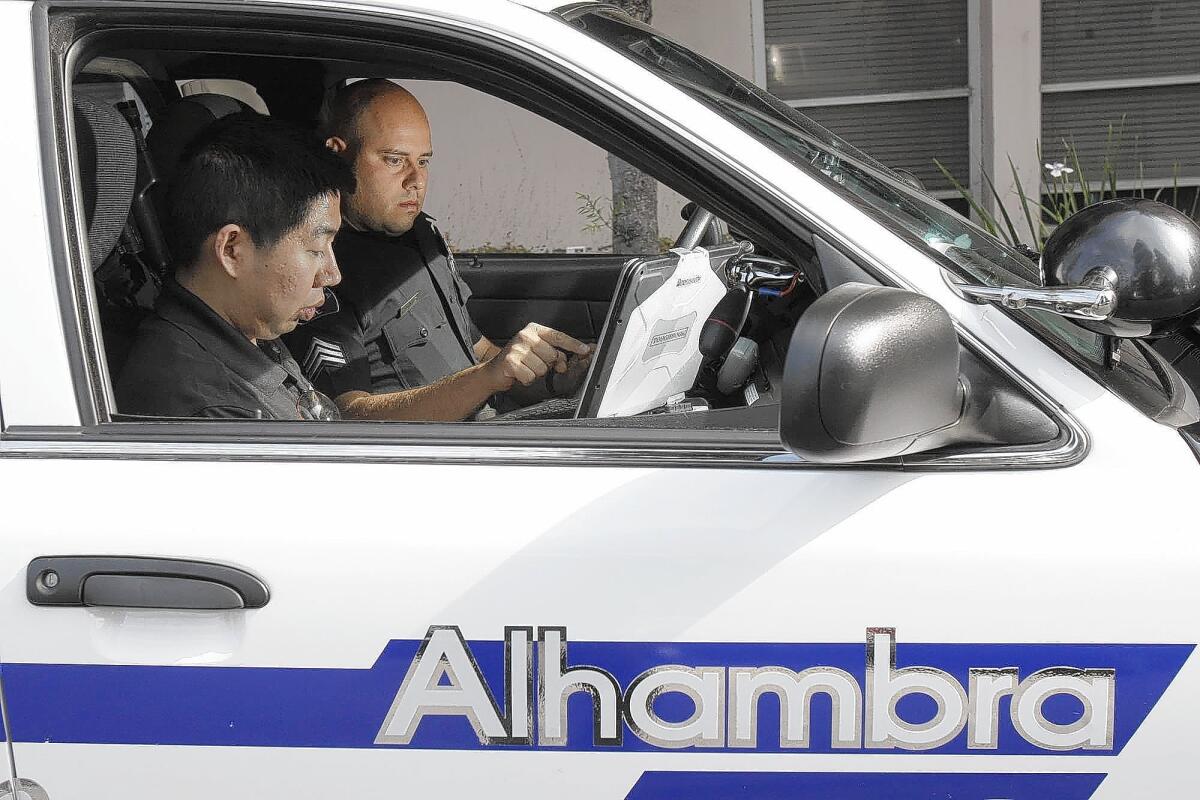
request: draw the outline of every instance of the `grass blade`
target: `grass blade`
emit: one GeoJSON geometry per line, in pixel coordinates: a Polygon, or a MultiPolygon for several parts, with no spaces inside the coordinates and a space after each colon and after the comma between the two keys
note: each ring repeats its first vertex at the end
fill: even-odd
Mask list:
{"type": "Polygon", "coordinates": [[[1086,179],[1081,161],[1079,157],[1078,150],[1072,141],[1067,150],[1071,162],[1076,170],[1075,174],[1083,196],[1083,207],[1093,204],[1092,191],[1089,183],[1086,179]]]}
{"type": "Polygon", "coordinates": [[[981,224],[987,232],[999,238],[1000,234],[995,218],[980,205],[966,188],[962,186],[939,160],[934,159],[935,164],[943,175],[968,203],[970,207],[979,218],[981,224]]]}
{"type": "MultiPolygon", "coordinates": [[[[1076,204],[1075,193],[1073,186],[1073,180],[1068,173],[1063,173],[1061,179],[1062,183],[1063,201],[1064,208],[1068,210],[1065,216],[1069,216],[1077,212],[1078,208],[1076,204]]],[[[1071,146],[1065,138],[1061,140],[1065,153],[1064,158],[1069,162],[1071,146]]]]}
{"type": "Polygon", "coordinates": [[[991,179],[981,167],[981,174],[996,203],[997,207],[1000,211],[1008,233],[1008,242],[1011,246],[1015,246],[1020,243],[1020,238],[1006,208],[991,179]]]}
{"type": "MultiPolygon", "coordinates": [[[[1018,193],[1024,215],[1031,234],[1033,244],[1037,249],[1041,249],[1042,236],[1034,226],[1032,215],[1029,209],[1029,200],[1025,193],[1016,167],[1010,156],[1008,160],[1013,177],[1014,184],[1018,193]]],[[[1045,231],[1040,210],[1039,213],[1038,226],[1040,230],[1045,231]]]]}
{"type": "Polygon", "coordinates": [[[1108,123],[1108,134],[1106,140],[1104,169],[1106,177],[1109,181],[1111,189],[1110,199],[1117,199],[1117,172],[1115,160],[1122,146],[1126,115],[1122,114],[1120,121],[1120,126],[1115,129],[1112,123],[1108,123]]]}
{"type": "Polygon", "coordinates": [[[1034,203],[1034,206],[1046,215],[1057,225],[1062,223],[1066,217],[1062,215],[1061,210],[1038,203],[1034,203]]]}

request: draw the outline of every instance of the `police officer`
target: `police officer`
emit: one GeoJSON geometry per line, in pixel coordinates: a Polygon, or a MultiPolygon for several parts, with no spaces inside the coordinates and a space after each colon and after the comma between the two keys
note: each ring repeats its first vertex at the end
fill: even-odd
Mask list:
{"type": "Polygon", "coordinates": [[[374,79],[355,83],[340,91],[325,112],[326,145],[354,167],[357,189],[342,202],[346,225],[333,244],[345,278],[337,293],[339,310],[328,309],[288,338],[310,380],[334,398],[344,415],[357,418],[455,421],[473,416],[494,394],[505,393],[514,407],[572,391],[582,379],[592,348],[558,331],[536,324],[529,325],[501,349],[476,329],[465,307],[471,292],[459,274],[446,241],[423,208],[432,149],[429,124],[423,108],[412,94],[387,80],[374,79]]]}
{"type": "Polygon", "coordinates": [[[115,388],[119,413],[181,417],[222,417],[296,420],[336,418],[336,407],[313,388],[278,337],[316,315],[325,298],[325,289],[341,280],[331,243],[341,223],[340,197],[353,189],[353,174],[346,164],[322,146],[320,140],[291,125],[257,115],[239,114],[213,123],[187,149],[173,178],[168,203],[168,230],[176,259],[174,276],[166,282],[153,314],[143,321],[115,388]]]}

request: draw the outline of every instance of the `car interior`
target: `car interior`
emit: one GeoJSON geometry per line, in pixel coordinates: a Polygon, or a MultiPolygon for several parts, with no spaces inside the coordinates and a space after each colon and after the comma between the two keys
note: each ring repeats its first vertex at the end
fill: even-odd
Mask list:
{"type": "MultiPolygon", "coordinates": [[[[393,42],[334,35],[336,31],[255,31],[246,18],[193,30],[170,26],[169,13],[159,22],[150,17],[89,35],[72,76],[70,101],[74,117],[79,202],[86,222],[95,302],[108,376],[117,375],[140,320],[149,312],[171,262],[159,219],[174,165],[187,142],[213,120],[251,107],[226,93],[189,90],[234,81],[252,88],[260,111],[313,126],[326,95],[345,80],[365,76],[460,83],[535,112],[631,162],[692,201],[685,206],[673,244],[678,248],[702,247],[726,293],[711,310],[699,309],[695,321],[703,326],[688,388],[657,398],[663,402],[630,413],[605,416],[594,396],[611,377],[619,346],[611,343],[629,316],[621,314],[632,286],[659,288],[681,263],[683,250],[637,258],[603,253],[464,253],[457,256],[460,271],[474,293],[468,308],[484,335],[501,344],[528,322],[536,320],[601,347],[581,396],[503,415],[496,423],[720,429],[778,431],[783,370],[788,343],[799,316],[824,291],[846,281],[879,283],[875,277],[813,232],[781,223],[717,165],[688,162],[676,145],[566,82],[556,86],[502,55],[432,34],[416,36],[400,48],[393,42]],[[645,274],[657,274],[657,283],[640,281],[645,274]]],[[[991,390],[974,414],[968,441],[1008,445],[1052,441],[1060,432],[1057,424],[1018,388],[963,348],[964,377],[991,390]]],[[[678,353],[650,335],[656,353],[679,359],[678,353]]],[[[137,421],[114,410],[113,421],[137,421]]]]}
{"type": "MultiPolygon", "coordinates": [[[[327,93],[354,76],[385,74],[404,82],[457,79],[416,60],[384,64],[282,56],[276,53],[210,52],[197,41],[173,49],[106,48],[87,60],[74,78],[71,97],[94,288],[109,376],[118,375],[141,319],[150,310],[172,263],[162,228],[166,188],[185,145],[210,123],[227,115],[252,110],[249,104],[228,94],[193,90],[232,81],[248,86],[269,113],[313,126],[327,93]]],[[[657,418],[649,424],[670,425],[665,416],[700,411],[759,410],[724,423],[738,427],[774,428],[778,401],[776,393],[788,334],[800,311],[815,297],[791,256],[780,258],[692,202],[685,207],[674,245],[711,249],[713,274],[724,282],[728,260],[746,255],[767,256],[782,266],[785,276],[773,282],[779,289],[756,294],[753,304],[744,290],[738,290],[737,324],[745,340],[735,382],[717,379],[729,350],[702,361],[684,395],[640,413],[657,418]]],[[[608,253],[465,253],[456,254],[457,266],[474,293],[468,308],[483,334],[502,344],[529,321],[539,321],[591,344],[600,341],[622,279],[648,263],[661,269],[664,259],[674,268],[678,254],[650,254],[640,259],[608,253]]],[[[568,420],[598,423],[574,397],[504,415],[504,421],[568,420]]],[[[816,252],[809,246],[797,253],[814,271],[816,252]]],[[[697,309],[699,325],[712,307],[697,309]]]]}

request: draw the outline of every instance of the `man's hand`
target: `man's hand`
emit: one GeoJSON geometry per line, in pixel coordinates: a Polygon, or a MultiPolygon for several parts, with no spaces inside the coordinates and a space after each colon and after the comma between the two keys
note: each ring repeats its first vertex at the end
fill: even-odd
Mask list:
{"type": "Polygon", "coordinates": [[[541,379],[552,370],[558,373],[568,372],[568,362],[564,350],[581,357],[591,354],[592,348],[561,332],[536,323],[530,323],[513,337],[503,349],[485,365],[494,381],[495,391],[508,391],[516,382],[526,387],[541,379]]]}
{"type": "Polygon", "coordinates": [[[555,373],[550,380],[551,389],[554,396],[563,397],[573,396],[585,380],[595,349],[583,356],[573,354],[568,358],[566,371],[559,373],[555,373]]]}

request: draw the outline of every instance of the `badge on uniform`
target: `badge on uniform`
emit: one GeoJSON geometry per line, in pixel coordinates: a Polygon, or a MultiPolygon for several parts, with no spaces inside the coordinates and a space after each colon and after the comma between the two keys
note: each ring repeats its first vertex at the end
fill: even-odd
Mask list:
{"type": "Polygon", "coordinates": [[[408,299],[401,306],[397,316],[402,317],[410,311],[417,303],[421,296],[421,292],[417,291],[408,299]]]}
{"type": "Polygon", "coordinates": [[[340,345],[314,337],[311,342],[303,363],[303,371],[310,379],[314,379],[323,371],[332,371],[345,366],[348,362],[344,351],[340,345]]]}

